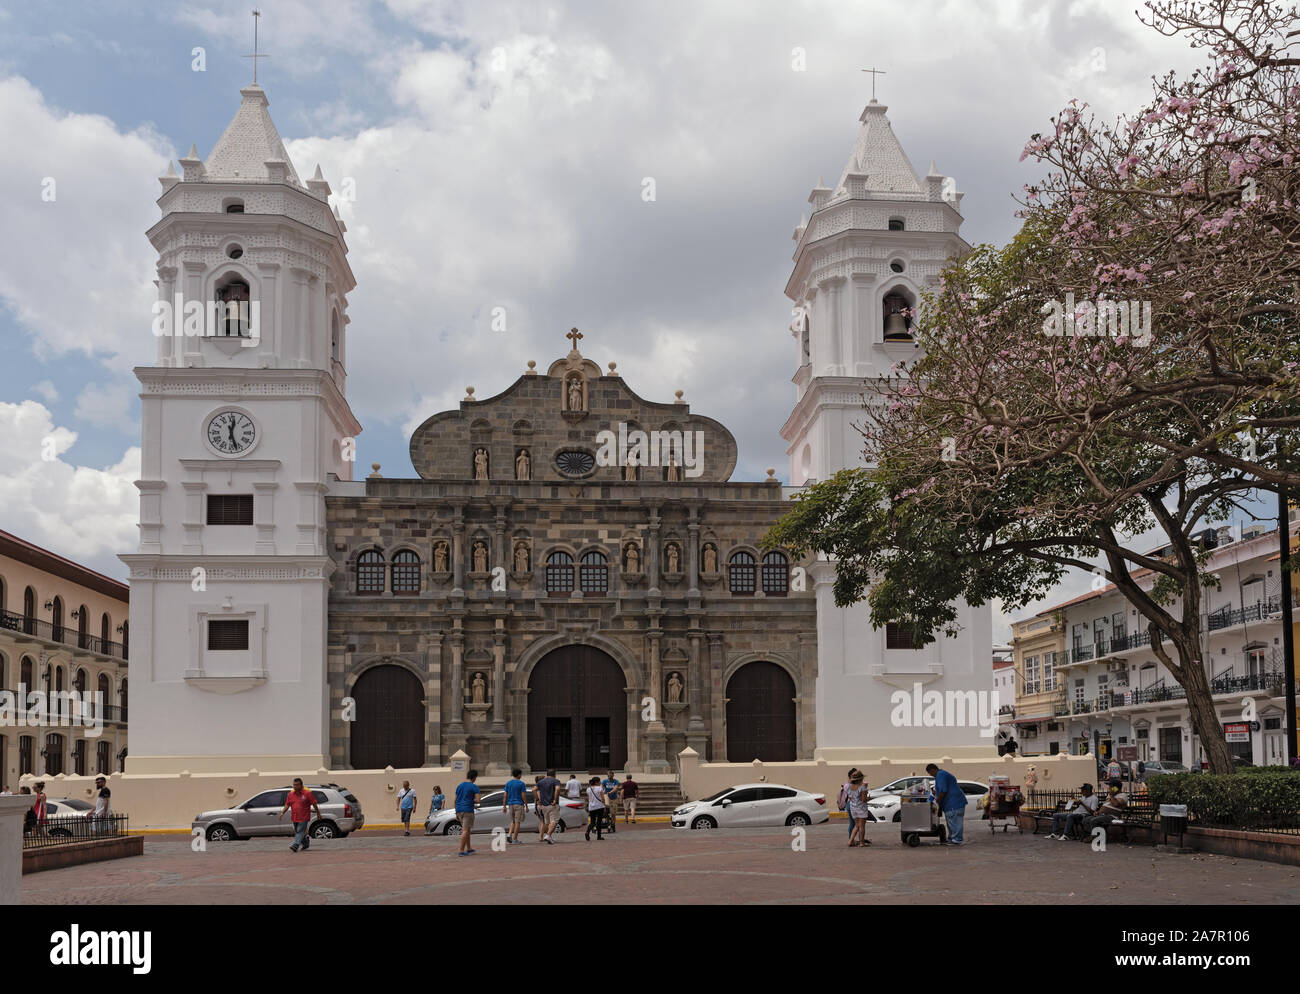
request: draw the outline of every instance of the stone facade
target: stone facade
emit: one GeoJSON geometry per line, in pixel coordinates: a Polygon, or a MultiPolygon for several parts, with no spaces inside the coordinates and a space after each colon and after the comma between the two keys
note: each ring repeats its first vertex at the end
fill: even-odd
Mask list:
{"type": "Polygon", "coordinates": [[[530,372],[500,395],[431,417],[411,440],[412,460],[422,479],[370,478],[326,499],[328,542],[336,562],[329,598],[330,766],[350,768],[353,724],[338,717],[357,680],[374,665],[397,665],[416,675],[425,690],[424,762],[439,765],[461,747],[489,770],[528,766],[529,691],[533,670],[550,651],[575,644],[597,648],[619,664],[626,696],[627,769],[666,772],[685,745],[710,758],[727,759],[727,686],[734,674],[751,661],[774,663],[794,682],[795,758],[810,758],[815,745],[816,611],[814,598],[800,590],[764,595],[762,538],[788,507],[777,482],[729,482],[736,457],[735,439],[720,423],[691,413],[686,403],[649,403],[574,350],[544,375],[530,372]],[[639,466],[633,481],[624,465],[556,465],[561,451],[598,452],[598,432],[617,433],[623,430],[703,431],[703,462],[698,475],[669,480],[667,466],[639,466]],[[579,569],[583,556],[598,551],[607,561],[608,590],[559,594],[548,590],[547,556],[567,552],[579,569]],[[757,590],[732,594],[727,564],[737,551],[754,557],[757,590]],[[394,593],[391,565],[403,551],[419,556],[418,592],[394,593]],[[358,590],[358,558],[377,551],[388,573],[381,593],[358,590]],[[517,480],[519,450],[528,450],[531,480],[517,480]],[[477,450],[488,451],[487,480],[475,480],[477,450]],[[474,704],[473,681],[480,672],[486,683],[483,705],[474,704]],[[679,695],[668,689],[673,673],[681,674],[679,695]]]}

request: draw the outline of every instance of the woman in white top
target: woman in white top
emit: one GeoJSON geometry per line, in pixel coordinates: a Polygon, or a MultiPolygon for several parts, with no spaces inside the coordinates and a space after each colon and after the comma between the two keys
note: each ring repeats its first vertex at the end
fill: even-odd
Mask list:
{"type": "Polygon", "coordinates": [[[592,828],[595,828],[598,841],[603,841],[602,830],[603,820],[607,799],[605,791],[598,776],[592,776],[588,782],[587,791],[587,807],[589,815],[589,821],[585,836],[586,840],[590,841],[592,828]]]}
{"type": "Polygon", "coordinates": [[[849,813],[854,825],[849,844],[850,847],[872,845],[865,837],[865,826],[868,813],[869,788],[862,773],[856,771],[850,781],[847,796],[849,813]]]}

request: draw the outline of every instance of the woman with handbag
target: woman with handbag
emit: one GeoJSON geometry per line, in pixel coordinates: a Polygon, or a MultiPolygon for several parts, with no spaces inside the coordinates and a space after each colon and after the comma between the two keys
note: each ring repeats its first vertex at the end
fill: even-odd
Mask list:
{"type": "Polygon", "coordinates": [[[598,776],[591,776],[586,789],[589,820],[585,835],[586,840],[590,842],[592,829],[596,829],[597,841],[603,841],[602,831],[607,802],[606,792],[598,776]]]}

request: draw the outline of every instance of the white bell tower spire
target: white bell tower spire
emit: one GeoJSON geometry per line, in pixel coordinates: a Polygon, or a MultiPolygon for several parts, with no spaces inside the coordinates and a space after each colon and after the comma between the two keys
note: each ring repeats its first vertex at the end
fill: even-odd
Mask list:
{"type": "MultiPolygon", "coordinates": [[[[795,407],[780,432],[788,444],[791,486],[799,487],[828,478],[841,469],[865,466],[862,436],[853,426],[863,419],[864,385],[900,361],[918,358],[912,328],[922,295],[936,287],[943,266],[970,248],[960,235],[962,194],[932,166],[925,177],[919,176],[895,135],[884,106],[874,98],[875,72],[872,98],[861,114],[858,134],[839,179],[832,188],[819,181],[808,198],[812,213],[795,230],[794,268],[785,291],[794,304],[795,407]]],[[[817,753],[828,761],[907,756],[907,748],[950,750],[991,744],[973,728],[892,727],[890,697],[897,690],[988,691],[991,637],[991,610],[960,607],[961,634],[917,650],[898,648],[898,635],[873,628],[866,603],[840,609],[833,601],[834,563],[819,560],[810,569],[818,605],[817,753]]]]}

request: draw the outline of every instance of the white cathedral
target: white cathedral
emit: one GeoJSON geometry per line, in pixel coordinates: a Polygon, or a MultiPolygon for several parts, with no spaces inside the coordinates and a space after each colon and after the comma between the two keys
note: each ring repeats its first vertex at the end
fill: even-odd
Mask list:
{"type": "MultiPolygon", "coordinates": [[[[194,149],[161,179],[160,218],[147,233],[156,250],[159,312],[183,303],[151,366],[140,367],[143,447],[138,550],[122,557],[130,570],[132,719],[129,774],[354,768],[356,736],[340,713],[382,654],[405,665],[419,704],[409,726],[418,742],[388,741],[382,720],[367,731],[366,756],[388,746],[424,765],[441,766],[461,741],[502,765],[534,751],[564,748],[568,729],[553,715],[529,717],[529,671],[568,640],[614,658],[613,694],[627,693],[627,735],[590,722],[586,742],[637,769],[667,772],[677,746],[710,744],[713,760],[746,761],[752,756],[725,755],[735,670],[764,654],[750,635],[720,634],[743,615],[812,623],[781,661],[794,696],[745,715],[748,750],[772,712],[790,707],[790,759],[856,760],[925,751],[990,755],[993,744],[975,727],[901,727],[886,720],[895,690],[988,691],[991,665],[991,611],[962,607],[960,635],[917,650],[871,625],[867,606],[835,607],[832,562],[809,563],[807,591],[790,590],[756,545],[730,556],[691,505],[675,526],[673,480],[619,479],[653,506],[648,521],[611,538],[613,566],[600,551],[547,552],[519,514],[544,483],[566,480],[575,502],[590,469],[573,446],[542,450],[542,427],[522,417],[493,432],[474,397],[461,404],[467,449],[446,514],[405,545],[388,535],[380,503],[401,498],[399,481],[353,480],[352,449],[361,427],[347,400],[348,295],[357,285],[347,259],[345,228],[320,170],[302,182],[269,116],[266,93],[254,83],[206,161],[194,149]],[[644,639],[617,646],[578,616],[601,603],[615,573],[644,618],[644,639]],[[634,730],[641,693],[663,694],[665,720],[634,730]],[[482,562],[510,562],[510,591],[499,598],[481,569],[482,562]],[[413,623],[401,612],[403,591],[428,599],[428,623],[413,623]],[[180,334],[188,302],[201,302],[208,335],[180,334]],[[512,645],[511,625],[523,618],[538,649],[512,645]],[[355,541],[369,519],[373,549],[355,541]],[[719,633],[697,627],[713,611],[719,633]]],[[[795,231],[794,269],[785,291],[794,303],[795,404],[780,433],[788,444],[790,487],[732,483],[729,500],[783,502],[798,488],[863,462],[859,433],[863,382],[916,355],[909,314],[948,260],[969,250],[961,235],[960,194],[934,169],[919,177],[895,136],[882,104],[866,106],[848,163],[835,186],[813,188],[809,219],[795,231]]],[[[576,340],[545,376],[521,376],[517,403],[578,376],[577,407],[555,408],[572,429],[622,383],[579,354],[576,340]]],[[[703,502],[724,481],[686,481],[703,502]]],[[[693,416],[679,402],[647,407],[693,416]]]]}

